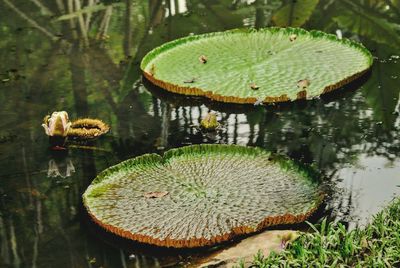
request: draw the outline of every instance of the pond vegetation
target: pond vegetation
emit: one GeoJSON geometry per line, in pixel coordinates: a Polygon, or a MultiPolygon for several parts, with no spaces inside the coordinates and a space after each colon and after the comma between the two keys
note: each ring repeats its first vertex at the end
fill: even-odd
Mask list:
{"type": "Polygon", "coordinates": [[[266,258],[260,254],[256,255],[253,264],[257,267],[334,267],[342,266],[349,267],[397,267],[400,263],[400,238],[398,232],[400,225],[400,199],[396,199],[391,205],[375,216],[372,222],[362,229],[346,230],[346,226],[340,223],[329,223],[325,218],[318,226],[311,225],[313,230],[300,236],[297,240],[289,244],[286,250],[279,254],[273,253],[266,258]]]}

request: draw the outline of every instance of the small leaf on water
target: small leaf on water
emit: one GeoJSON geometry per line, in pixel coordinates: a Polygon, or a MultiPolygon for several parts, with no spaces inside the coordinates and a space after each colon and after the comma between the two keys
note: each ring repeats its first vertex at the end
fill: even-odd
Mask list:
{"type": "Polygon", "coordinates": [[[297,87],[298,87],[302,90],[308,88],[308,87],[310,84],[310,80],[306,79],[301,79],[303,80],[299,80],[297,83],[297,87]]]}
{"type": "Polygon", "coordinates": [[[296,40],[297,39],[297,35],[295,34],[293,34],[289,36],[289,40],[292,42],[296,40]]]}
{"type": "Polygon", "coordinates": [[[255,90],[259,89],[259,85],[258,87],[255,83],[251,83],[250,85],[251,89],[255,90]]]}
{"type": "Polygon", "coordinates": [[[194,83],[196,80],[197,79],[193,77],[192,79],[186,80],[185,79],[184,83],[194,83]]]}
{"type": "Polygon", "coordinates": [[[146,198],[160,198],[165,196],[169,194],[169,192],[165,191],[155,191],[153,192],[148,192],[143,195],[146,198]]]}
{"type": "Polygon", "coordinates": [[[201,55],[199,58],[199,61],[204,64],[207,63],[208,60],[206,56],[205,55],[201,55]]]}

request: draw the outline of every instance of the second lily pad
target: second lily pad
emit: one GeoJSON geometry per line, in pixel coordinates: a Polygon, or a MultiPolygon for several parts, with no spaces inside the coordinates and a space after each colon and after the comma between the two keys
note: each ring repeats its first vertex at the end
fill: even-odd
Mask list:
{"type": "Polygon", "coordinates": [[[257,148],[228,145],[194,145],[167,151],[163,157],[155,154],[148,154],[125,161],[102,172],[92,183],[83,195],[83,202],[93,220],[104,228],[120,236],[144,243],[177,248],[207,246],[226,241],[238,235],[255,232],[268,226],[301,222],[314,212],[323,199],[318,186],[307,171],[285,158],[257,148]]]}
{"type": "Polygon", "coordinates": [[[372,55],[362,44],[345,39],[339,39],[334,35],[318,31],[308,31],[298,28],[267,28],[259,30],[235,30],[184,37],[167,43],[150,51],[142,60],[141,67],[146,78],[158,86],[172,92],[188,95],[205,96],[214,100],[233,103],[254,103],[261,100],[265,103],[281,102],[299,99],[310,99],[340,87],[360,76],[369,69],[372,64],[372,55]],[[308,81],[303,83],[299,87],[299,81],[308,81]]]}

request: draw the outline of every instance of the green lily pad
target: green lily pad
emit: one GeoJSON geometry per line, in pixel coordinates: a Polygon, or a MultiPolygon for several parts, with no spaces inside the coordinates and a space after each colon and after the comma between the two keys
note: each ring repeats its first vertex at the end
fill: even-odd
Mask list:
{"type": "Polygon", "coordinates": [[[167,151],[163,157],[156,154],[148,154],[125,161],[100,173],[83,195],[83,202],[93,220],[104,228],[120,236],[140,242],[161,246],[181,248],[211,245],[225,241],[242,234],[255,232],[268,226],[301,222],[314,212],[322,200],[321,192],[309,173],[289,160],[258,148],[229,145],[194,145],[167,151]]]}
{"type": "Polygon", "coordinates": [[[373,62],[371,54],[363,45],[346,39],[339,39],[334,35],[318,31],[308,31],[298,28],[266,28],[259,30],[250,29],[242,30],[235,30],[184,37],[167,43],[150,51],[143,59],[141,63],[141,68],[145,77],[154,84],[169,91],[181,94],[207,97],[218,101],[234,103],[254,103],[259,100],[268,103],[290,101],[298,99],[311,99],[338,88],[360,76],[370,68],[373,62]],[[299,81],[308,81],[307,86],[299,85],[299,81]]]}

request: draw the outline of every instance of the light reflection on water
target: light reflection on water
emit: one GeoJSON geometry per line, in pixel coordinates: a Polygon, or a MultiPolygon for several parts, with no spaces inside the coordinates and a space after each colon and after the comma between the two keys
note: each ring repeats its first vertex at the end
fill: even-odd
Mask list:
{"type": "Polygon", "coordinates": [[[400,194],[400,182],[399,174],[400,166],[398,162],[388,161],[385,157],[360,155],[358,161],[355,165],[350,165],[339,170],[335,178],[337,185],[341,190],[344,197],[337,196],[333,203],[333,213],[337,219],[347,218],[349,224],[348,228],[352,229],[358,226],[364,226],[371,220],[370,216],[377,213],[389,202],[400,194]]]}
{"type": "Polygon", "coordinates": [[[170,148],[199,143],[221,143],[257,146],[288,155],[296,160],[313,165],[322,172],[322,181],[329,193],[326,206],[311,220],[316,221],[323,216],[347,223],[350,228],[364,224],[399,192],[400,120],[399,86],[400,66],[397,54],[400,48],[400,42],[392,31],[393,25],[400,23],[395,11],[377,6],[369,7],[369,24],[361,28],[354,24],[354,8],[367,8],[359,1],[329,1],[319,4],[303,27],[310,29],[318,29],[333,33],[339,28],[343,35],[363,42],[377,56],[371,73],[342,92],[313,101],[288,104],[281,107],[248,107],[217,104],[203,99],[171,95],[142,82],[139,67],[140,60],[147,51],[167,41],[190,34],[221,30],[244,26],[261,27],[274,24],[273,15],[281,5],[281,1],[183,1],[104,1],[104,5],[80,23],[79,12],[71,14],[69,5],[72,1],[17,1],[3,0],[0,4],[0,99],[2,103],[0,113],[0,266],[11,267],[155,267],[176,264],[202,252],[176,252],[134,245],[128,241],[121,241],[99,230],[89,222],[81,203],[81,195],[98,172],[125,159],[150,152],[162,152],[170,148]],[[40,125],[42,117],[53,110],[67,110],[72,118],[88,116],[101,118],[111,125],[111,132],[106,136],[88,144],[71,146],[67,154],[57,154],[47,150],[48,142],[40,125]],[[203,134],[198,128],[201,118],[211,110],[216,111],[223,128],[215,134],[203,134]],[[380,33],[385,30],[391,38],[380,33]],[[59,21],[54,20],[69,13],[59,21]]]}

